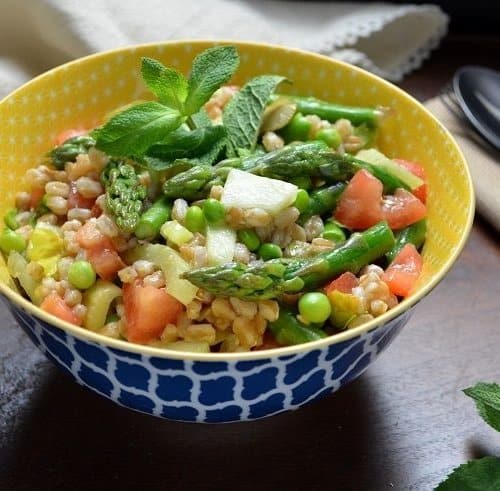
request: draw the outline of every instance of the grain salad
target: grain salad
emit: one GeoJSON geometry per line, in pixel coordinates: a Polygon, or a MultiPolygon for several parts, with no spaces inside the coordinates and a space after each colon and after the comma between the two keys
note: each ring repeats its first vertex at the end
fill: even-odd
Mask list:
{"type": "Polygon", "coordinates": [[[361,325],[393,308],[414,289],[422,268],[421,248],[426,236],[426,188],[424,168],[415,161],[389,158],[375,147],[379,121],[386,116],[384,109],[348,106],[279,92],[285,78],[278,75],[259,75],[240,86],[228,84],[239,65],[239,55],[232,46],[217,46],[198,54],[187,77],[151,58],[142,58],[141,73],[155,100],[132,103],[109,114],[98,128],[67,129],[59,135],[54,147],[25,176],[26,190],[17,194],[13,207],[4,217],[5,227],[0,236],[0,246],[10,273],[26,296],[44,311],[60,319],[112,338],[169,349],[200,352],[235,352],[266,349],[312,341],[361,325]]]}

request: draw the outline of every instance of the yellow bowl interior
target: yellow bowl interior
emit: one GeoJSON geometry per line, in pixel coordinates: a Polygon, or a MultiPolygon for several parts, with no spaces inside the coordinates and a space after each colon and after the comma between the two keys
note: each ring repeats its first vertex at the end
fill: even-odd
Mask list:
{"type": "MultiPolygon", "coordinates": [[[[449,133],[415,100],[391,84],[358,68],[320,56],[281,47],[250,43],[230,42],[238,47],[242,63],[233,82],[241,85],[252,76],[265,73],[282,74],[294,83],[287,90],[295,94],[310,95],[330,101],[355,105],[386,106],[392,109],[380,128],[378,143],[380,149],[389,156],[419,161],[425,166],[428,182],[428,236],[423,250],[424,270],[414,295],[397,308],[398,313],[426,294],[445,274],[463,247],[471,226],[474,207],[474,198],[469,172],[462,154],[449,133]]],[[[0,176],[0,212],[2,216],[13,205],[16,192],[29,188],[22,178],[28,168],[38,165],[44,153],[54,145],[56,135],[66,129],[77,127],[90,128],[98,124],[106,113],[134,100],[149,97],[140,77],[140,60],[142,56],[152,57],[187,74],[195,54],[217,43],[201,41],[184,41],[125,48],[84,58],[59,67],[36,78],[0,102],[0,176]]],[[[6,283],[8,277],[5,266],[0,263],[0,278],[6,283]]],[[[52,321],[56,325],[69,326],[63,322],[52,321]]],[[[6,285],[0,285],[5,292],[6,285]]]]}

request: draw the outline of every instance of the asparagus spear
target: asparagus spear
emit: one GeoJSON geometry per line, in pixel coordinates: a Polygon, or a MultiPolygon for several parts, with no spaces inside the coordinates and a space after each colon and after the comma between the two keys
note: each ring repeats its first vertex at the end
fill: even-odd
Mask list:
{"type": "Polygon", "coordinates": [[[309,202],[307,207],[301,214],[300,220],[302,224],[313,215],[322,215],[332,211],[335,207],[340,197],[346,186],[346,184],[342,182],[336,184],[319,188],[312,191],[309,195],[309,202]]]}
{"type": "Polygon", "coordinates": [[[393,261],[394,259],[404,246],[408,243],[414,244],[417,249],[421,247],[425,240],[426,228],[426,219],[416,222],[400,231],[396,238],[396,241],[392,249],[386,253],[386,257],[389,263],[393,261]]]}
{"type": "Polygon", "coordinates": [[[140,239],[151,239],[156,237],[159,233],[161,226],[170,218],[172,206],[171,201],[164,197],[162,197],[155,202],[147,211],[142,214],[135,230],[136,237],[140,239]]]}
{"type": "Polygon", "coordinates": [[[89,149],[95,145],[95,140],[91,137],[87,135],[79,135],[68,139],[61,144],[52,149],[47,155],[50,162],[58,169],[63,169],[66,162],[74,162],[79,154],[87,153],[89,149]]]}
{"type": "Polygon", "coordinates": [[[314,341],[326,337],[327,335],[323,330],[302,324],[291,311],[281,306],[279,316],[277,320],[269,323],[269,327],[277,342],[283,345],[288,345],[301,344],[307,342],[314,341]]]}
{"type": "Polygon", "coordinates": [[[246,299],[264,299],[276,297],[283,293],[311,290],[321,286],[330,279],[346,271],[357,272],[363,267],[383,255],[393,247],[395,239],[391,230],[386,222],[381,222],[363,232],[352,234],[348,240],[333,250],[322,253],[312,258],[291,260],[283,259],[270,260],[261,264],[251,265],[236,263],[230,263],[219,266],[195,269],[186,273],[182,276],[195,285],[217,295],[226,296],[234,296],[246,299]]]}
{"type": "Polygon", "coordinates": [[[353,124],[358,125],[364,123],[375,126],[383,113],[379,109],[364,107],[356,107],[331,103],[317,99],[313,97],[285,96],[279,94],[272,97],[271,102],[281,97],[285,97],[297,105],[297,111],[305,115],[316,115],[323,119],[334,122],[342,118],[350,120],[353,124]]]}
{"type": "Polygon", "coordinates": [[[163,189],[165,195],[170,198],[200,199],[206,197],[213,184],[223,184],[230,170],[236,168],[258,175],[287,181],[299,177],[312,177],[321,178],[328,182],[333,183],[341,181],[348,181],[359,169],[366,169],[382,182],[386,193],[390,193],[399,187],[408,189],[408,185],[384,168],[358,159],[348,154],[341,155],[334,153],[322,140],[289,145],[263,155],[259,154],[240,159],[230,159],[221,162],[214,167],[200,165],[184,171],[165,181],[163,189]]]}
{"type": "Polygon", "coordinates": [[[147,193],[146,186],[141,184],[133,166],[125,162],[112,160],[108,164],[101,176],[106,192],[106,206],[114,214],[116,223],[121,230],[126,233],[130,233],[134,231],[138,223],[142,210],[144,201],[147,193]]]}

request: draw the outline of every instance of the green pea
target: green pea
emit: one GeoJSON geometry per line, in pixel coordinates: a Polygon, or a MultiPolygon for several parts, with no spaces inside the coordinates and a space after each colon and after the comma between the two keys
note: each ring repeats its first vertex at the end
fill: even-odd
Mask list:
{"type": "Polygon", "coordinates": [[[322,324],[328,319],[331,313],[331,305],[329,299],[325,294],[318,292],[310,292],[305,294],[299,299],[298,306],[299,312],[304,319],[309,323],[322,324]]]}
{"type": "Polygon", "coordinates": [[[294,203],[294,207],[298,209],[300,213],[302,213],[308,209],[310,200],[309,195],[306,190],[302,189],[299,189],[297,193],[296,198],[294,203]]]}
{"type": "Polygon", "coordinates": [[[334,222],[328,222],[324,225],[324,229],[322,235],[323,238],[330,240],[334,242],[341,242],[346,240],[346,236],[344,230],[334,222]]]}
{"type": "Polygon", "coordinates": [[[260,239],[256,232],[252,230],[239,230],[237,234],[239,241],[243,243],[250,251],[255,251],[259,248],[260,244],[260,239]]]}
{"type": "Polygon", "coordinates": [[[5,228],[0,236],[0,248],[3,252],[7,254],[12,251],[22,252],[26,247],[26,242],[24,238],[19,234],[9,228],[5,228]]]}
{"type": "Polygon", "coordinates": [[[195,205],[188,208],[184,221],[184,224],[187,229],[194,233],[197,232],[202,232],[205,228],[206,224],[205,217],[201,208],[195,205]]]}
{"type": "Polygon", "coordinates": [[[260,257],[265,261],[282,257],[283,254],[281,249],[278,245],[271,243],[264,243],[259,247],[258,252],[260,257]]]}
{"type": "Polygon", "coordinates": [[[340,145],[342,141],[341,137],[339,133],[336,129],[332,128],[323,128],[316,133],[315,139],[324,141],[329,147],[336,149],[340,145]]]}
{"type": "Polygon", "coordinates": [[[79,260],[72,263],[68,270],[68,279],[71,284],[76,288],[81,289],[86,289],[91,287],[95,283],[96,279],[96,274],[92,266],[88,261],[83,260],[79,260]]]}
{"type": "Polygon", "coordinates": [[[4,222],[6,226],[13,230],[17,229],[19,226],[19,224],[16,218],[18,211],[18,210],[14,208],[10,210],[9,210],[4,217],[4,222]]]}
{"type": "Polygon", "coordinates": [[[280,131],[281,136],[284,138],[286,142],[297,141],[305,141],[309,139],[309,134],[312,126],[311,122],[300,113],[296,113],[289,123],[280,131]]]}
{"type": "Polygon", "coordinates": [[[207,222],[214,224],[221,222],[224,218],[225,214],[225,208],[223,204],[219,201],[215,199],[210,198],[204,201],[203,208],[203,213],[207,222]]]}

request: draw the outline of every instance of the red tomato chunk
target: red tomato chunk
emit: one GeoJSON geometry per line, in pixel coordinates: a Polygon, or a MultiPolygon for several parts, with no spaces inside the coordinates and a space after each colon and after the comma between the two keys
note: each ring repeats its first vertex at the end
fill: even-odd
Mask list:
{"type": "Polygon", "coordinates": [[[421,256],[413,244],[406,244],[401,250],[383,274],[382,279],[388,286],[391,292],[398,296],[407,297],[415,285],[422,270],[423,261],[421,256]]]}
{"type": "Polygon", "coordinates": [[[178,316],[183,311],[183,305],[163,289],[159,289],[149,285],[143,286],[139,280],[135,280],[134,282],[125,284],[123,288],[123,295],[126,323],[126,336],[129,341],[139,343],[147,343],[158,339],[163,331],[167,324],[175,324],[178,316]]]}

